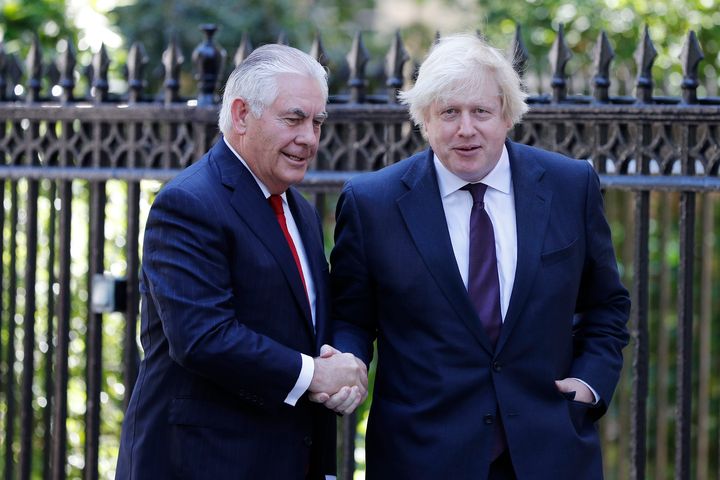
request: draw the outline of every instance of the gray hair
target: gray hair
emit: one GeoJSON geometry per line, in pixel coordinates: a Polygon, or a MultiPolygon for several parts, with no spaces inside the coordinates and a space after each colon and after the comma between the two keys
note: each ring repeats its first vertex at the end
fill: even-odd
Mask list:
{"type": "Polygon", "coordinates": [[[410,89],[399,93],[398,97],[401,103],[408,106],[411,117],[416,125],[422,127],[425,117],[431,105],[436,101],[442,102],[458,95],[465,95],[469,92],[481,90],[490,75],[497,81],[500,91],[503,119],[508,120],[514,125],[529,108],[525,102],[527,95],[522,89],[520,77],[504,54],[474,34],[455,34],[440,39],[432,48],[421,66],[414,86],[410,89]]]}
{"type": "Polygon", "coordinates": [[[250,106],[252,114],[257,118],[261,116],[265,107],[269,106],[276,98],[278,93],[277,76],[284,74],[296,74],[315,78],[322,91],[326,102],[328,97],[327,70],[311,56],[295,48],[278,44],[267,44],[256,49],[232,71],[225,85],[222,104],[219,114],[218,125],[221,132],[226,135],[232,128],[231,105],[236,98],[243,98],[250,106]]]}

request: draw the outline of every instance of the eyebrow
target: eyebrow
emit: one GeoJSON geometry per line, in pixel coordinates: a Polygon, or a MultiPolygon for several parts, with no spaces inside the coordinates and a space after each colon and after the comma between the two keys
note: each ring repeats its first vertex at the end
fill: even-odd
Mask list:
{"type": "MultiPolygon", "coordinates": [[[[300,108],[292,108],[287,112],[291,114],[296,115],[302,119],[304,119],[308,117],[309,116],[307,112],[300,108]]],[[[327,112],[322,112],[320,113],[313,118],[316,120],[325,120],[328,116],[327,112]]]]}

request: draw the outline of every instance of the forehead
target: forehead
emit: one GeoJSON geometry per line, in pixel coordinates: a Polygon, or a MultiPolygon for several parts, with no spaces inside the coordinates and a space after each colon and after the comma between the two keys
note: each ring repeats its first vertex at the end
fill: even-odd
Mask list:
{"type": "Polygon", "coordinates": [[[451,104],[456,105],[460,104],[467,105],[484,105],[489,106],[501,104],[501,93],[497,82],[492,76],[484,75],[478,75],[478,76],[460,79],[450,84],[439,93],[434,103],[441,106],[451,104]]]}
{"type": "Polygon", "coordinates": [[[502,103],[500,93],[490,92],[485,93],[481,92],[471,92],[466,94],[453,93],[439,97],[434,103],[435,106],[440,108],[450,106],[465,106],[470,107],[479,106],[483,106],[487,108],[500,108],[502,103]]]}
{"type": "Polygon", "coordinates": [[[277,96],[273,103],[273,107],[282,110],[288,110],[301,109],[309,114],[315,114],[325,110],[326,103],[322,88],[313,77],[295,74],[283,74],[276,77],[277,87],[277,96]]]}

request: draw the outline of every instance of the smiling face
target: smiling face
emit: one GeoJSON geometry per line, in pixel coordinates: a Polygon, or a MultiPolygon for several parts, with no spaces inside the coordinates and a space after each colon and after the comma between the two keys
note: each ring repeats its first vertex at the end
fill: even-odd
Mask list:
{"type": "Polygon", "coordinates": [[[487,78],[483,83],[484,88],[477,89],[471,94],[452,93],[447,99],[432,102],[425,115],[424,126],[429,143],[435,153],[446,168],[465,181],[474,182],[481,180],[495,167],[501,155],[507,132],[511,126],[511,122],[503,117],[501,99],[497,82],[491,78],[487,78]]]}
{"type": "Polygon", "coordinates": [[[246,162],[254,174],[265,184],[272,194],[279,194],[285,191],[289,186],[301,182],[307,169],[317,152],[322,124],[326,116],[324,95],[317,81],[311,77],[294,74],[284,74],[277,77],[278,93],[273,103],[265,107],[259,119],[250,112],[250,105],[241,98],[235,99],[232,106],[233,132],[228,137],[229,141],[246,162]]]}

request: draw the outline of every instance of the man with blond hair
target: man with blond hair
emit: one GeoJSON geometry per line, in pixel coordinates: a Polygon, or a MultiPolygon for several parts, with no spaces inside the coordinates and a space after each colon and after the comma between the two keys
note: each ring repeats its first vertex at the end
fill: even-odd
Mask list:
{"type": "Polygon", "coordinates": [[[605,413],[617,383],[628,338],[629,296],[620,282],[597,176],[590,164],[507,140],[507,133],[527,110],[520,80],[508,59],[475,35],[456,35],[440,39],[420,68],[415,86],[399,95],[431,148],[379,171],[356,176],[346,184],[337,206],[336,244],[330,258],[335,347],[369,362],[377,339],[377,372],[366,437],[367,480],[602,479],[602,460],[596,422],[605,413]]]}

